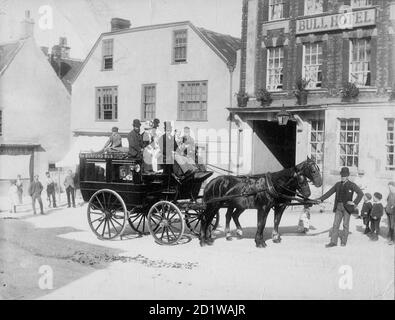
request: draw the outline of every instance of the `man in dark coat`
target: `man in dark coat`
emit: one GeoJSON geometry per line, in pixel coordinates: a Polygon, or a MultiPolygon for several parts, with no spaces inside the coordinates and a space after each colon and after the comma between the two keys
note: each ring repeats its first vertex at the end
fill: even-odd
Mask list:
{"type": "Polygon", "coordinates": [[[143,139],[140,133],[140,129],[141,125],[140,121],[138,119],[134,119],[136,120],[133,120],[133,129],[128,135],[129,149],[129,153],[134,160],[141,161],[142,159],[143,152],[144,146],[143,139]]]}
{"type": "Polygon", "coordinates": [[[165,120],[164,124],[165,134],[158,138],[158,143],[160,150],[158,163],[162,164],[164,171],[168,172],[171,171],[172,166],[174,163],[174,152],[178,149],[178,145],[175,139],[175,137],[172,133],[172,127],[171,122],[165,120]]]}
{"type": "Polygon", "coordinates": [[[363,193],[361,189],[354,183],[348,180],[349,175],[350,175],[348,167],[342,167],[340,173],[341,177],[341,181],[337,182],[331,189],[319,198],[319,200],[323,201],[329,198],[332,194],[336,193],[333,211],[335,215],[332,231],[331,239],[330,243],[326,245],[327,248],[337,246],[338,239],[339,233],[339,229],[342,219],[343,221],[343,236],[341,240],[341,245],[346,246],[348,236],[349,232],[349,223],[351,214],[362,199],[363,193]],[[353,202],[353,196],[354,192],[358,194],[356,198],[353,202]]]}
{"type": "Polygon", "coordinates": [[[32,205],[34,214],[36,214],[36,210],[35,205],[36,199],[39,203],[40,207],[40,213],[43,214],[44,214],[43,209],[43,204],[41,196],[41,194],[43,190],[43,186],[39,180],[39,176],[35,174],[34,178],[29,187],[29,194],[32,198],[32,205]]]}

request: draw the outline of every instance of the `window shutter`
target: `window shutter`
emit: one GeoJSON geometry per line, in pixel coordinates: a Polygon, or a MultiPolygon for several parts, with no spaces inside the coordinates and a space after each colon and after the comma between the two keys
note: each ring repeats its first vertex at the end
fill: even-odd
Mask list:
{"type": "Polygon", "coordinates": [[[328,58],[328,48],[327,41],[323,41],[321,42],[322,46],[322,88],[328,88],[329,86],[328,75],[327,60],[328,62],[327,56],[328,58]]]}
{"type": "Polygon", "coordinates": [[[302,77],[303,59],[303,45],[302,43],[298,43],[296,47],[296,51],[297,61],[296,66],[296,80],[302,77]]]}
{"type": "Polygon", "coordinates": [[[290,1],[292,0],[285,0],[284,5],[283,11],[284,13],[284,18],[286,18],[290,17],[290,1]]]}
{"type": "Polygon", "coordinates": [[[267,74],[267,48],[263,48],[261,52],[262,52],[261,57],[261,66],[260,66],[262,71],[261,74],[261,86],[262,88],[266,88],[267,84],[266,82],[267,74]]]}
{"type": "Polygon", "coordinates": [[[370,59],[370,71],[371,79],[370,86],[375,86],[379,87],[380,84],[376,84],[376,79],[377,73],[376,75],[377,69],[377,37],[372,37],[370,43],[371,56],[370,59]]]}
{"type": "Polygon", "coordinates": [[[303,16],[304,14],[304,0],[297,0],[298,2],[298,16],[303,16]]]}
{"type": "Polygon", "coordinates": [[[268,21],[269,13],[269,0],[264,0],[263,5],[263,21],[266,22],[268,21]]]}
{"type": "Polygon", "coordinates": [[[350,40],[348,39],[343,39],[342,52],[342,80],[343,84],[348,83],[349,81],[349,62],[350,56],[349,58],[350,52],[350,40]]]}

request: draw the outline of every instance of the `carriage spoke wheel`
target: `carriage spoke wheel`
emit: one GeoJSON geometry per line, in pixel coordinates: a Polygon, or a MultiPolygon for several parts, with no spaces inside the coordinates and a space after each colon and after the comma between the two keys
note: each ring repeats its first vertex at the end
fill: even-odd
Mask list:
{"type": "Polygon", "coordinates": [[[148,223],[148,213],[144,210],[140,208],[135,207],[130,211],[128,221],[132,229],[140,234],[145,235],[149,234],[148,223]]]}
{"type": "Polygon", "coordinates": [[[184,224],[184,220],[181,212],[178,207],[174,204],[170,202],[166,201],[159,201],[150,208],[148,215],[148,224],[149,230],[151,234],[154,238],[157,243],[167,245],[175,244],[180,240],[183,235],[185,227],[184,224]]]}
{"type": "MultiPolygon", "coordinates": [[[[193,234],[197,236],[201,235],[200,234],[202,216],[204,212],[203,210],[193,210],[189,209],[185,214],[185,221],[188,228],[191,232],[193,234]]],[[[217,213],[210,224],[209,229],[210,227],[210,232],[215,230],[218,226],[219,222],[219,213],[217,213]]]]}
{"type": "Polygon", "coordinates": [[[127,216],[127,211],[125,203],[118,193],[108,189],[103,189],[94,193],[88,203],[87,214],[88,222],[91,229],[98,238],[104,240],[108,240],[113,239],[121,235],[125,231],[127,216]]]}

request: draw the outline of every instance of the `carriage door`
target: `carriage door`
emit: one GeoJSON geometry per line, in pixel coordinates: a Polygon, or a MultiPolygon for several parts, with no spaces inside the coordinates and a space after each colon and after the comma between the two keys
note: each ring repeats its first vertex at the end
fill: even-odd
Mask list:
{"type": "Polygon", "coordinates": [[[296,149],[296,121],[288,121],[287,126],[282,126],[278,125],[277,121],[255,120],[253,126],[255,139],[254,144],[254,172],[257,173],[267,171],[273,171],[280,170],[283,168],[288,168],[295,165],[296,149]]]}

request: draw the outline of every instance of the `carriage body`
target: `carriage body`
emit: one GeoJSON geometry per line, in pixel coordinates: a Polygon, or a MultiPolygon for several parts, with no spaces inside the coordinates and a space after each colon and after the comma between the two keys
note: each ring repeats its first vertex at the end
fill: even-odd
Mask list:
{"type": "Polygon", "coordinates": [[[128,221],[132,229],[141,234],[151,233],[157,242],[164,244],[171,244],[177,242],[185,229],[184,220],[193,233],[198,233],[196,222],[200,222],[200,217],[204,210],[204,205],[199,197],[199,193],[203,182],[213,174],[209,171],[200,170],[185,177],[180,177],[175,174],[182,172],[179,164],[175,163],[171,172],[142,172],[141,165],[129,157],[128,152],[98,152],[96,153],[80,153],[79,177],[81,194],[85,202],[88,202],[88,221],[93,232],[101,239],[111,239],[123,235],[128,221]],[[174,213],[181,234],[168,241],[163,241],[163,237],[157,237],[154,228],[151,216],[156,214],[155,212],[167,210],[173,214],[168,215],[156,224],[156,228],[164,228],[160,222],[170,223],[171,217],[174,213]],[[192,218],[198,218],[194,219],[195,225],[191,225],[192,218]],[[96,228],[99,223],[102,224],[96,228]]]}

